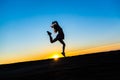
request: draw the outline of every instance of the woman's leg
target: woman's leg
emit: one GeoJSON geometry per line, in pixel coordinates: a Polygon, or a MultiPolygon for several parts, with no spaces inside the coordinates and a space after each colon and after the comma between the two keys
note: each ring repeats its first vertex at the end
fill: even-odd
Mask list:
{"type": "Polygon", "coordinates": [[[65,58],[65,47],[66,45],[64,41],[63,40],[59,40],[60,42],[63,46],[62,48],[63,52],[62,53],[64,56],[65,58]]]}
{"type": "Polygon", "coordinates": [[[51,35],[51,32],[47,31],[48,34],[50,39],[50,42],[53,43],[57,41],[57,38],[53,39],[51,35]]]}

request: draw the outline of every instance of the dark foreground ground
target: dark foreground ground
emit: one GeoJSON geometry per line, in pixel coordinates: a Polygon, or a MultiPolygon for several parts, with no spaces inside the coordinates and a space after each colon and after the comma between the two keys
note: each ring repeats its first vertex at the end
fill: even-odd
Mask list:
{"type": "Polygon", "coordinates": [[[84,55],[69,57],[65,58],[61,58],[57,61],[56,61],[52,59],[36,61],[26,62],[19,63],[6,65],[0,65],[0,80],[120,80],[120,50],[115,51],[105,52],[100,53],[84,55]]]}

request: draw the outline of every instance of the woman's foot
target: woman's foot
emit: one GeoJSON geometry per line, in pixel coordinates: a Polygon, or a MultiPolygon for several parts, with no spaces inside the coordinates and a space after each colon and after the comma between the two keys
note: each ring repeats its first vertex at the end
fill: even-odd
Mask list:
{"type": "Polygon", "coordinates": [[[65,52],[62,52],[62,54],[65,58],[66,57],[65,54],[65,52]]]}
{"type": "Polygon", "coordinates": [[[48,35],[51,35],[52,33],[48,31],[47,30],[48,35]]]}

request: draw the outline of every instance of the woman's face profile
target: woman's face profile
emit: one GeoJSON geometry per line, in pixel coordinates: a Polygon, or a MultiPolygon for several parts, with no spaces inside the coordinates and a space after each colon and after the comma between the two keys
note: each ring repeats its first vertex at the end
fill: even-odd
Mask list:
{"type": "Polygon", "coordinates": [[[51,25],[51,28],[54,28],[55,24],[56,25],[58,24],[54,23],[51,25]]]}

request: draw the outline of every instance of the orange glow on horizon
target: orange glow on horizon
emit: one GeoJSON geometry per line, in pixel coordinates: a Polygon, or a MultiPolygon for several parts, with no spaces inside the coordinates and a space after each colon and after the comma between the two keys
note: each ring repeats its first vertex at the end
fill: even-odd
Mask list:
{"type": "Polygon", "coordinates": [[[58,60],[59,59],[59,55],[55,55],[53,56],[54,60],[58,60]]]}
{"type": "MultiPolygon", "coordinates": [[[[33,54],[29,55],[31,54],[24,55],[18,56],[20,55],[16,56],[18,55],[15,56],[0,58],[0,64],[7,64],[20,62],[31,61],[38,60],[42,60],[51,58],[55,60],[57,60],[61,57],[63,57],[63,55],[59,52],[50,52],[42,54],[38,53],[36,55],[34,54],[33,54]],[[56,54],[57,53],[59,54],[56,54]]],[[[66,51],[66,55],[67,57],[70,56],[81,55],[85,54],[89,54],[93,53],[106,51],[115,50],[120,50],[120,44],[110,44],[112,45],[107,45],[95,47],[87,49],[79,50],[81,49],[74,51],[76,50],[71,51],[67,52],[69,51],[66,51]]]]}
{"type": "Polygon", "coordinates": [[[91,48],[87,49],[83,49],[79,50],[81,49],[73,51],[72,51],[68,53],[69,56],[81,55],[94,53],[107,51],[118,50],[120,50],[120,44],[111,44],[109,45],[105,45],[91,48]],[[73,54],[74,54],[75,55],[73,55],[73,54]]]}

